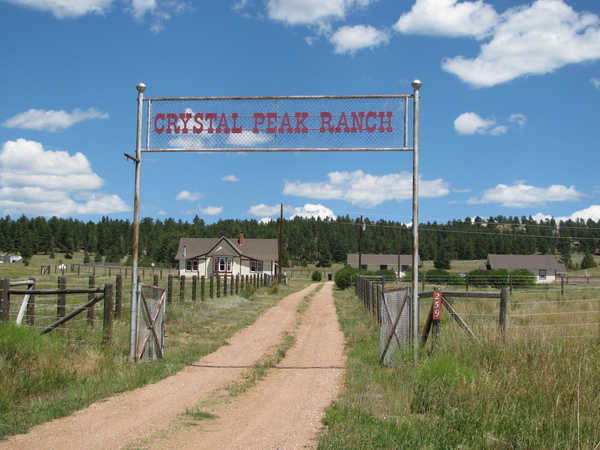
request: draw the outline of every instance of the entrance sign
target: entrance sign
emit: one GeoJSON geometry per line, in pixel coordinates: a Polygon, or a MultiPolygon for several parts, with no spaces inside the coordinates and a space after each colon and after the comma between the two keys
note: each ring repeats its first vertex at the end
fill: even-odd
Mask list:
{"type": "Polygon", "coordinates": [[[146,147],[141,151],[191,151],[196,152],[213,151],[324,151],[328,150],[349,151],[411,151],[408,145],[408,102],[410,95],[389,96],[349,96],[331,97],[319,96],[305,97],[185,98],[147,98],[148,114],[146,147]]]}
{"type": "Polygon", "coordinates": [[[413,235],[412,325],[415,363],[418,359],[419,333],[418,256],[419,138],[419,103],[421,82],[417,80],[412,82],[413,95],[326,96],[216,97],[143,98],[146,87],[142,82],[137,87],[138,95],[136,155],[124,154],[135,163],[135,179],[133,227],[130,358],[136,359],[136,340],[140,305],[139,300],[138,263],[140,184],[142,153],[147,152],[260,152],[361,151],[413,151],[413,202],[412,213],[413,235]],[[409,102],[412,98],[412,145],[409,145],[409,102]]]}

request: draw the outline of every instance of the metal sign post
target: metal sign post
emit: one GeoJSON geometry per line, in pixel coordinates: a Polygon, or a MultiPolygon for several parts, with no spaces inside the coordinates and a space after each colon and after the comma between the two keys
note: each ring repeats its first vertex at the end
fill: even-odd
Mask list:
{"type": "Polygon", "coordinates": [[[136,153],[135,157],[125,153],[127,157],[135,162],[135,178],[132,266],[130,355],[134,359],[139,310],[138,265],[141,157],[142,152],[271,152],[354,151],[413,151],[413,298],[415,355],[417,359],[418,335],[418,198],[419,89],[422,83],[416,79],[412,84],[414,95],[317,96],[143,98],[146,87],[143,83],[138,84],[138,107],[136,153]],[[408,146],[409,98],[413,98],[413,146],[408,146]],[[146,142],[142,145],[143,127],[146,131],[146,142]],[[144,124],[144,103],[147,103],[146,120],[144,124]]]}

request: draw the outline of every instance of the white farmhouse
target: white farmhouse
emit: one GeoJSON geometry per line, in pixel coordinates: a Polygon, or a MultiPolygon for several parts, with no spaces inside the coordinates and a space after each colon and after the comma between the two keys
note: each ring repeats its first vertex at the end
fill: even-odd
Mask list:
{"type": "Polygon", "coordinates": [[[179,274],[187,276],[214,276],[258,275],[267,274],[273,276],[277,275],[278,247],[278,241],[274,239],[247,239],[241,233],[238,239],[230,239],[225,237],[217,238],[181,238],[176,258],[178,262],[179,274]]]}

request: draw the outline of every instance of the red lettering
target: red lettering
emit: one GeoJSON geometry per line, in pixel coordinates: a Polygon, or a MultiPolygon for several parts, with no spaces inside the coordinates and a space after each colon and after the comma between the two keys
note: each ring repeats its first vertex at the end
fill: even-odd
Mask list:
{"type": "Polygon", "coordinates": [[[198,134],[202,133],[204,126],[202,121],[203,119],[203,113],[196,113],[194,116],[194,122],[199,126],[194,126],[193,128],[193,132],[194,134],[198,134]]]}
{"type": "Polygon", "coordinates": [[[217,121],[216,120],[217,118],[217,114],[215,113],[207,113],[203,116],[205,116],[205,120],[208,120],[209,122],[208,130],[207,130],[209,134],[211,134],[215,131],[213,127],[213,120],[217,121]]]}
{"type": "Polygon", "coordinates": [[[377,126],[378,125],[370,125],[369,119],[372,118],[377,118],[377,113],[372,111],[369,111],[366,115],[366,128],[367,132],[372,133],[376,130],[377,126]]]}
{"type": "Polygon", "coordinates": [[[287,133],[291,133],[295,132],[291,125],[290,116],[289,118],[289,113],[285,112],[280,125],[280,126],[278,130],[279,133],[283,133],[287,130],[287,133]]]}
{"type": "Polygon", "coordinates": [[[179,116],[179,117],[183,123],[183,127],[182,132],[184,134],[188,134],[188,131],[187,124],[192,117],[191,113],[181,113],[179,116]]]}
{"type": "Polygon", "coordinates": [[[216,133],[220,133],[224,132],[225,133],[229,133],[230,129],[228,125],[227,118],[225,113],[222,113],[220,117],[219,122],[216,129],[216,133]]]}
{"type": "Polygon", "coordinates": [[[392,124],[392,120],[393,114],[390,110],[389,112],[379,112],[380,122],[379,132],[391,132],[393,131],[392,124]],[[383,125],[387,124],[387,127],[383,125]]]}
{"type": "Polygon", "coordinates": [[[264,124],[265,120],[265,115],[261,113],[253,113],[254,121],[253,133],[258,133],[259,131],[258,125],[260,125],[264,124]]]}
{"type": "Polygon", "coordinates": [[[305,126],[304,121],[309,116],[308,112],[296,112],[295,114],[296,122],[295,133],[308,133],[308,128],[305,126]]]}
{"type": "Polygon", "coordinates": [[[350,128],[348,125],[347,117],[345,113],[346,112],[342,112],[339,118],[337,126],[335,129],[336,133],[340,133],[343,126],[344,128],[344,132],[346,133],[350,132],[350,128]]]}
{"type": "Polygon", "coordinates": [[[364,112],[359,112],[358,114],[352,111],[351,115],[352,119],[352,123],[351,132],[355,133],[357,131],[361,132],[363,131],[364,119],[364,112]]]}
{"type": "Polygon", "coordinates": [[[166,115],[167,119],[167,128],[166,133],[169,134],[179,134],[180,130],[180,126],[177,126],[178,116],[175,114],[169,113],[166,115]]]}
{"type": "Polygon", "coordinates": [[[276,133],[277,117],[277,113],[273,112],[271,113],[267,113],[266,118],[267,116],[267,124],[266,133],[276,133]]]}
{"type": "Polygon", "coordinates": [[[233,121],[233,125],[231,130],[233,134],[234,133],[242,133],[242,128],[240,125],[238,128],[237,123],[238,113],[232,113],[231,118],[232,116],[233,121]]]}
{"type": "Polygon", "coordinates": [[[319,130],[322,134],[326,131],[333,132],[335,128],[331,125],[332,115],[332,114],[328,112],[322,112],[320,113],[321,121],[321,126],[319,130]]]}
{"type": "Polygon", "coordinates": [[[156,115],[154,121],[154,129],[157,134],[162,134],[164,131],[164,125],[159,127],[157,124],[160,119],[161,121],[165,120],[165,115],[162,113],[160,113],[156,115]]]}

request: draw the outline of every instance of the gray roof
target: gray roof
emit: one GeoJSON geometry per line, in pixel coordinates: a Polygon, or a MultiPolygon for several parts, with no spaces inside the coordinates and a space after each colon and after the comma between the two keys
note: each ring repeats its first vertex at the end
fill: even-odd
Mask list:
{"type": "Polygon", "coordinates": [[[567,273],[566,265],[557,262],[555,256],[551,255],[503,255],[489,254],[487,260],[487,264],[491,270],[505,269],[506,270],[516,270],[520,269],[531,270],[552,270],[558,273],[567,273]]]}
{"type": "Polygon", "coordinates": [[[277,239],[255,239],[243,238],[243,244],[240,244],[238,239],[229,239],[225,237],[219,238],[180,238],[179,247],[175,259],[179,260],[186,259],[191,259],[208,255],[221,241],[225,241],[233,248],[235,253],[228,252],[223,249],[214,253],[223,256],[242,256],[251,259],[263,261],[278,261],[278,243],[277,239]],[[184,247],[186,255],[184,256],[184,247]]]}
{"type": "MultiPolygon", "coordinates": [[[[375,254],[362,254],[361,260],[361,264],[366,265],[379,265],[398,266],[398,255],[396,254],[389,255],[375,254]]],[[[347,254],[347,264],[357,266],[359,259],[359,254],[358,253],[354,254],[347,254]]],[[[400,265],[412,265],[412,255],[400,255],[400,265]]]]}

